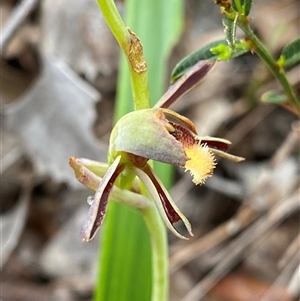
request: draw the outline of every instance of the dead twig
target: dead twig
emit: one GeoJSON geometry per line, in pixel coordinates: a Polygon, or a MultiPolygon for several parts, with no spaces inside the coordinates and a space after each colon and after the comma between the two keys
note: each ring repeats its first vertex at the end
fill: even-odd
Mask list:
{"type": "Polygon", "coordinates": [[[285,265],[280,274],[263,296],[260,301],[272,301],[277,299],[284,300],[283,296],[278,295],[278,287],[287,287],[289,282],[292,278],[294,272],[299,263],[299,254],[294,254],[293,258],[285,265]]]}
{"type": "Polygon", "coordinates": [[[236,144],[245,136],[250,132],[272,112],[275,108],[275,106],[258,105],[258,106],[251,111],[248,115],[235,125],[235,127],[227,133],[226,138],[230,141],[235,145],[236,144]]]}
{"type": "Polygon", "coordinates": [[[288,291],[290,295],[299,300],[300,296],[300,281],[299,283],[300,275],[300,263],[297,268],[292,277],[288,286],[288,291]]]}
{"type": "Polygon", "coordinates": [[[28,179],[23,182],[21,189],[21,193],[17,204],[14,209],[7,213],[0,216],[0,223],[1,243],[0,258],[1,256],[0,267],[0,271],[5,264],[11,253],[15,248],[19,242],[20,236],[24,228],[27,218],[28,211],[30,199],[32,188],[32,174],[28,179]]]}
{"type": "Polygon", "coordinates": [[[298,254],[300,249],[300,233],[299,233],[292,242],[287,249],[278,263],[279,268],[282,268],[288,264],[289,261],[290,263],[291,258],[293,258],[295,254],[298,254]]]}
{"type": "Polygon", "coordinates": [[[197,301],[206,295],[209,290],[225,275],[243,258],[243,252],[249,245],[252,242],[260,236],[270,230],[274,228],[290,215],[300,209],[299,196],[300,190],[297,190],[291,197],[274,206],[270,211],[249,227],[238,237],[227,246],[224,250],[224,260],[218,264],[215,268],[184,297],[181,301],[197,301]]]}

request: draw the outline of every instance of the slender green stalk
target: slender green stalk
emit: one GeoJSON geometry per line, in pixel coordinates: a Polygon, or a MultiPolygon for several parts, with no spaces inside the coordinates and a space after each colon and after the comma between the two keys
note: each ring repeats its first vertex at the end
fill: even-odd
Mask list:
{"type": "Polygon", "coordinates": [[[115,37],[118,43],[123,50],[125,54],[127,53],[128,49],[128,31],[115,5],[113,1],[109,0],[97,0],[97,2],[107,23],[115,37]]]}
{"type": "Polygon", "coordinates": [[[111,0],[96,0],[108,25],[123,51],[127,59],[130,73],[131,82],[133,94],[133,98],[136,110],[148,108],[150,107],[149,91],[148,86],[148,77],[147,66],[143,56],[143,48],[139,40],[125,25],[113,1],[111,0]],[[137,64],[143,65],[139,68],[136,68],[137,64]]]}
{"type": "MultiPolygon", "coordinates": [[[[142,46],[138,38],[131,31],[127,29],[119,14],[113,0],[96,0],[111,30],[127,58],[133,94],[135,109],[144,109],[150,107],[147,66],[144,60],[142,46]]],[[[148,208],[143,210],[142,213],[148,228],[150,234],[151,244],[152,268],[152,292],[151,297],[152,301],[162,301],[167,300],[168,288],[167,253],[167,240],[165,227],[154,204],[153,204],[148,208]]],[[[132,287],[134,287],[135,283],[132,283],[132,287]]],[[[138,240],[139,236],[134,238],[138,240]]]]}
{"type": "Polygon", "coordinates": [[[168,251],[166,229],[164,224],[154,204],[142,210],[143,216],[149,230],[151,239],[152,255],[152,276],[153,282],[151,300],[154,301],[160,300],[161,301],[167,300],[168,292],[168,251]]]}
{"type": "Polygon", "coordinates": [[[262,59],[276,78],[278,80],[286,94],[290,103],[300,112],[300,104],[295,92],[289,82],[283,69],[279,67],[274,59],[269,52],[253,32],[247,23],[249,22],[247,18],[242,15],[238,20],[238,25],[244,32],[251,42],[252,43],[254,52],[262,59]]]}

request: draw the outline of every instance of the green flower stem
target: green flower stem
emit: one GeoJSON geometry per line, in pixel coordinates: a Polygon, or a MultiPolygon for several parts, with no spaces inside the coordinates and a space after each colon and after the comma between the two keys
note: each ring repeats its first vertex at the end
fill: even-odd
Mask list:
{"type": "Polygon", "coordinates": [[[113,1],[109,0],[97,0],[97,2],[107,23],[115,37],[120,46],[123,50],[125,54],[127,53],[128,43],[127,44],[128,38],[128,31],[115,5],[113,1]]]}
{"type": "Polygon", "coordinates": [[[107,23],[116,39],[123,51],[128,61],[129,68],[134,102],[136,110],[148,108],[150,107],[149,91],[148,86],[148,75],[146,62],[144,62],[142,45],[136,37],[125,25],[114,3],[114,1],[110,0],[96,0],[99,6],[107,23]],[[138,63],[144,64],[144,68],[137,69],[136,67],[138,63]]]}
{"type": "Polygon", "coordinates": [[[287,96],[290,103],[296,108],[299,113],[300,109],[300,105],[299,101],[296,96],[296,94],[288,80],[285,73],[283,69],[279,67],[274,59],[269,52],[264,46],[251,29],[248,24],[249,20],[244,16],[240,16],[238,20],[238,25],[244,32],[253,45],[253,50],[265,63],[277,79],[281,85],[287,96]]]}
{"type": "MultiPolygon", "coordinates": [[[[137,37],[130,31],[126,27],[117,10],[116,6],[112,0],[96,0],[99,6],[107,23],[127,58],[129,69],[135,107],[136,110],[148,108],[150,107],[149,91],[148,86],[148,75],[146,63],[144,60],[142,46],[137,37]],[[137,46],[134,49],[134,57],[130,56],[131,46],[137,46]],[[134,68],[139,64],[145,67],[144,68],[138,69],[134,68]]],[[[143,216],[149,230],[151,239],[152,271],[152,293],[151,297],[152,301],[162,301],[167,300],[168,288],[168,272],[167,268],[168,262],[167,240],[165,227],[153,202],[149,207],[141,210],[143,216]]]]}
{"type": "Polygon", "coordinates": [[[167,300],[168,294],[168,253],[167,238],[166,229],[164,224],[154,204],[146,208],[141,211],[150,233],[152,250],[152,278],[153,282],[151,298],[152,301],[156,301],[158,300],[163,301],[167,300]]]}
{"type": "MultiPolygon", "coordinates": [[[[152,282],[151,301],[166,301],[168,298],[168,249],[166,228],[160,215],[156,207],[152,201],[149,205],[139,209],[146,224],[150,234],[151,244],[152,278],[152,282]]],[[[140,183],[141,196],[149,198],[149,194],[148,191],[142,183],[140,183]]],[[[125,187],[121,187],[124,189],[125,187]]]]}

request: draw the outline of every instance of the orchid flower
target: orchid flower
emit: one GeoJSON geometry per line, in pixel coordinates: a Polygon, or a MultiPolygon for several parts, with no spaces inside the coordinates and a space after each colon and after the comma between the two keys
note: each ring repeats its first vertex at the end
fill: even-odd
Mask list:
{"type": "Polygon", "coordinates": [[[191,173],[193,182],[200,185],[204,183],[206,179],[212,175],[216,164],[215,155],[237,162],[242,161],[243,158],[225,153],[231,143],[227,140],[208,136],[202,137],[198,135],[195,126],[192,121],[168,108],[174,101],[192,87],[213,67],[214,63],[205,61],[200,61],[183,76],[173,84],[153,108],[134,111],[123,116],[116,124],[111,133],[108,152],[109,166],[98,163],[89,164],[86,159],[70,158],[70,164],[74,170],[77,177],[83,184],[96,191],[82,229],[82,237],[84,241],[90,241],[95,235],[105,218],[108,202],[110,198],[114,199],[143,210],[143,206],[149,205],[149,200],[145,197],[130,190],[137,176],[148,190],[149,194],[167,227],[177,236],[184,239],[188,239],[178,232],[174,226],[175,222],[182,221],[190,235],[193,236],[190,223],[176,205],[149,163],[149,159],[178,166],[183,168],[191,173]],[[96,165],[98,168],[98,174],[104,174],[103,178],[97,177],[96,165]],[[126,187],[127,190],[122,190],[118,187],[126,187]]]}

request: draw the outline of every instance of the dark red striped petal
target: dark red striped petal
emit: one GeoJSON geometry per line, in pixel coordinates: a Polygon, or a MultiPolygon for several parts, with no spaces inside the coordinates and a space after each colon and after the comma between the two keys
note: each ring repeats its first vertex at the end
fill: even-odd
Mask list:
{"type": "Polygon", "coordinates": [[[94,195],[94,199],[91,205],[83,226],[82,229],[82,237],[83,241],[89,241],[93,239],[97,231],[101,225],[104,219],[109,198],[109,194],[117,178],[124,169],[125,165],[120,163],[121,156],[118,156],[113,163],[108,169],[94,195]]]}
{"type": "Polygon", "coordinates": [[[176,205],[173,201],[170,195],[158,178],[154,173],[151,167],[147,163],[142,169],[136,168],[134,170],[137,175],[142,181],[146,186],[160,214],[165,223],[170,230],[178,237],[184,239],[188,239],[182,235],[174,228],[173,224],[178,221],[182,221],[187,229],[190,235],[193,236],[193,234],[191,230],[191,226],[189,222],[186,218],[180,211],[176,205]]]}
{"type": "Polygon", "coordinates": [[[224,152],[228,152],[227,151],[229,147],[229,144],[221,141],[211,140],[207,140],[203,139],[202,141],[201,139],[201,144],[205,144],[210,148],[219,150],[224,152]]]}

